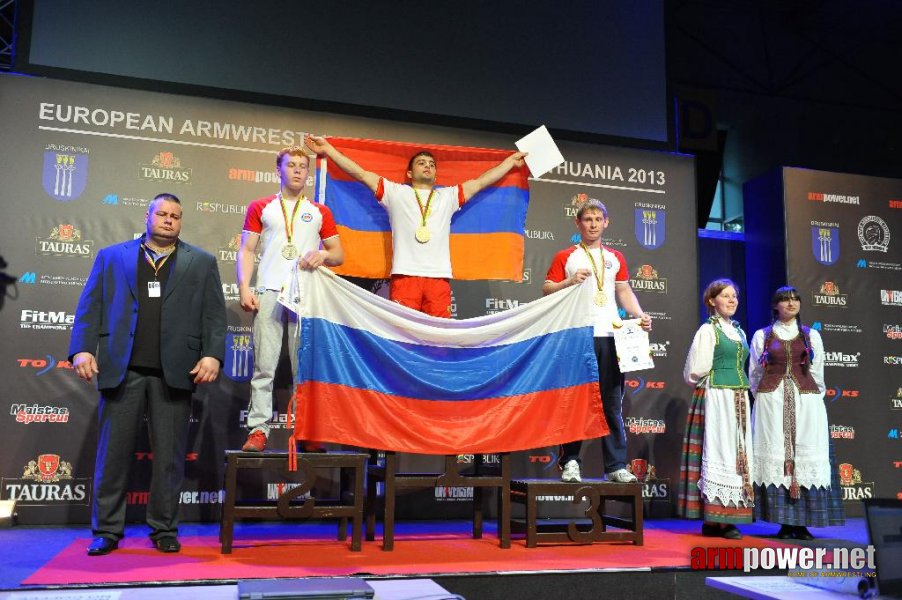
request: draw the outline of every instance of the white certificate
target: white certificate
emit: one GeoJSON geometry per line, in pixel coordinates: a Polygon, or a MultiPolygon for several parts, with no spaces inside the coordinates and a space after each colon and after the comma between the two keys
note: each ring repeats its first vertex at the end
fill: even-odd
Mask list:
{"type": "Polygon", "coordinates": [[[516,142],[516,146],[519,151],[527,153],[525,161],[533,178],[538,178],[564,162],[564,158],[545,126],[543,125],[516,142]]]}
{"type": "Polygon", "coordinates": [[[651,356],[648,333],[640,328],[640,319],[624,320],[622,326],[614,328],[614,338],[619,370],[624,373],[654,368],[654,363],[651,356]]]}

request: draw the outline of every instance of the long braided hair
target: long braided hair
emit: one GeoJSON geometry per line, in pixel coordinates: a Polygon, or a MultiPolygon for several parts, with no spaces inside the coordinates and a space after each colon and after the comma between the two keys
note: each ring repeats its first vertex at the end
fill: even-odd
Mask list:
{"type": "MultiPolygon", "coordinates": [[[[789,300],[797,300],[801,303],[801,297],[797,289],[791,286],[784,286],[777,289],[772,298],[772,324],[767,328],[762,355],[759,358],[759,363],[762,367],[766,364],[769,353],[769,346],[773,339],[774,335],[774,324],[777,322],[779,313],[776,307],[779,302],[789,300]]],[[[796,316],[796,321],[800,332],[802,336],[804,345],[809,358],[809,361],[802,365],[803,371],[807,373],[811,363],[814,359],[814,352],[811,346],[809,336],[809,328],[803,325],[801,317],[801,307],[796,316]]]]}

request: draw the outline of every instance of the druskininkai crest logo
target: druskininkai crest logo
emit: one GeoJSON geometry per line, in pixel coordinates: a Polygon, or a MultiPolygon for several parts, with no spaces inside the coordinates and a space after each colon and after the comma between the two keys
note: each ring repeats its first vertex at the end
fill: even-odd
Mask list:
{"type": "Polygon", "coordinates": [[[837,262],[840,256],[839,235],[839,227],[828,227],[811,225],[812,247],[812,251],[815,259],[820,263],[824,265],[831,265],[837,262]]]}
{"type": "Polygon", "coordinates": [[[87,183],[89,155],[77,152],[45,151],[44,156],[42,175],[42,183],[47,194],[59,201],[69,202],[76,199],[84,192],[87,183]]]}
{"type": "Polygon", "coordinates": [[[655,249],[661,246],[665,241],[665,210],[661,209],[635,208],[635,235],[637,240],[642,247],[648,249],[655,249]]]}
{"type": "Polygon", "coordinates": [[[226,346],[225,363],[223,367],[224,374],[231,380],[239,382],[247,382],[252,378],[253,372],[253,349],[252,336],[248,333],[227,333],[226,338],[226,346]]]}

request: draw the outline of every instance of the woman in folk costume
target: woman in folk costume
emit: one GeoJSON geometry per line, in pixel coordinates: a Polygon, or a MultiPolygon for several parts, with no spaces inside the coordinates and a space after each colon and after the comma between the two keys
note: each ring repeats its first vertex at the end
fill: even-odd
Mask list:
{"type": "Polygon", "coordinates": [[[756,332],[752,340],[749,379],[756,400],[753,413],[753,449],[755,458],[753,476],[756,495],[755,518],[782,525],[776,536],[781,539],[813,540],[807,528],[842,524],[844,520],[839,485],[832,460],[826,409],[824,403],[824,351],[819,332],[802,325],[800,317],[801,299],[796,288],[787,286],[777,289],[771,302],[774,319],[772,325],[756,332]]]}
{"type": "Polygon", "coordinates": [[[727,278],[710,282],[703,295],[703,303],[711,317],[696,332],[684,367],[684,380],[695,388],[688,415],[681,465],[678,512],[685,518],[703,518],[702,535],[719,536],[731,539],[739,539],[743,536],[735,526],[739,523],[752,523],[754,494],[751,483],[752,462],[751,445],[751,416],[748,397],[748,382],[744,366],[749,353],[746,336],[736,321],[732,320],[739,303],[737,286],[727,278]]]}

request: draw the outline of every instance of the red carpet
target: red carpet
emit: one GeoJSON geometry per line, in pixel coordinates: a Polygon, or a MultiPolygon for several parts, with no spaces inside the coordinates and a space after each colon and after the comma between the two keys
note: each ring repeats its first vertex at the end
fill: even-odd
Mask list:
{"type": "Polygon", "coordinates": [[[687,567],[692,547],[782,546],[770,540],[748,536],[739,541],[647,529],[643,547],[622,543],[600,543],[592,545],[548,545],[527,549],[523,540],[513,540],[511,549],[501,550],[495,537],[474,540],[459,534],[449,534],[396,536],[394,551],[381,551],[381,542],[364,542],[362,552],[350,552],[349,542],[339,542],[331,538],[285,540],[235,539],[232,555],[220,555],[218,540],[215,536],[183,537],[181,554],[163,554],[153,549],[147,539],[125,539],[117,551],[103,557],[88,557],[85,551],[91,540],[87,538],[75,541],[24,581],[22,585],[44,585],[231,580],[254,578],[360,575],[425,575],[451,573],[620,569],[646,569],[650,567],[687,567]]]}

